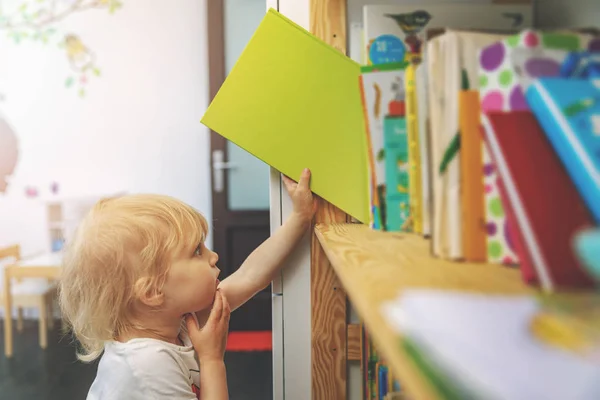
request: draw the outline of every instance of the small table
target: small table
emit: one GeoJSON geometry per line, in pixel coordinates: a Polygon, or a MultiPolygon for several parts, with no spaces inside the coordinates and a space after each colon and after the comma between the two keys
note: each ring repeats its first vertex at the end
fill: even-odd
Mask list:
{"type": "Polygon", "coordinates": [[[6,267],[4,271],[4,308],[5,312],[4,325],[5,353],[6,357],[11,357],[13,353],[12,320],[12,302],[11,281],[15,278],[45,278],[54,280],[58,279],[60,274],[62,261],[62,253],[58,252],[45,254],[30,258],[21,260],[14,264],[6,267]]]}

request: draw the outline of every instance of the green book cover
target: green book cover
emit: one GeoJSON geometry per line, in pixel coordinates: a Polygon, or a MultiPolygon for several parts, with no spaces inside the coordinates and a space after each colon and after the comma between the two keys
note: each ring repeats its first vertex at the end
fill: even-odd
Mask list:
{"type": "Polygon", "coordinates": [[[291,178],[297,179],[305,167],[312,170],[311,188],[315,193],[363,223],[369,223],[369,191],[367,145],[359,85],[360,65],[314,36],[271,8],[267,13],[202,118],[203,124],[291,178]]]}

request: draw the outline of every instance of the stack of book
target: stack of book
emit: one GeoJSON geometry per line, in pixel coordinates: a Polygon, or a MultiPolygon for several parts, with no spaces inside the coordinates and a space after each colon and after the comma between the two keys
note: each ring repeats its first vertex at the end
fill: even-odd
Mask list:
{"type": "MultiPolygon", "coordinates": [[[[358,58],[363,65],[359,83],[369,146],[371,227],[379,230],[412,232],[431,238],[431,251],[434,256],[454,261],[493,263],[520,268],[525,282],[549,291],[595,287],[595,281],[575,255],[573,241],[577,234],[597,225],[600,215],[600,80],[600,53],[600,37],[573,31],[547,32],[532,29],[532,5],[519,4],[401,4],[392,6],[365,5],[362,29],[364,48],[358,58]]],[[[377,382],[385,363],[377,358],[374,365],[371,356],[365,376],[369,399],[384,398],[377,382]]],[[[445,392],[468,399],[473,394],[452,385],[445,392]]],[[[408,354],[420,355],[420,344],[409,340],[405,344],[408,354]]],[[[366,335],[366,349],[374,353],[366,335]]]]}
{"type": "Polygon", "coordinates": [[[371,225],[375,230],[410,231],[431,237],[431,254],[447,260],[496,263],[520,267],[525,281],[545,289],[590,287],[595,284],[573,253],[572,241],[577,233],[595,225],[600,217],[600,142],[597,138],[600,130],[600,92],[593,79],[600,68],[600,37],[572,31],[548,32],[531,29],[531,5],[452,4],[430,5],[364,6],[364,65],[359,84],[368,139],[371,174],[371,225]],[[463,18],[466,8],[479,18],[463,18]]]}

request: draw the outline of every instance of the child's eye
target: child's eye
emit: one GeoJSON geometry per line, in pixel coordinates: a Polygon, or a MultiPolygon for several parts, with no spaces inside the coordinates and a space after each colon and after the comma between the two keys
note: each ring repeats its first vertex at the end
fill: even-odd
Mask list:
{"type": "Polygon", "coordinates": [[[202,256],[202,244],[199,244],[195,250],[194,252],[194,256],[198,256],[198,257],[202,256]]]}

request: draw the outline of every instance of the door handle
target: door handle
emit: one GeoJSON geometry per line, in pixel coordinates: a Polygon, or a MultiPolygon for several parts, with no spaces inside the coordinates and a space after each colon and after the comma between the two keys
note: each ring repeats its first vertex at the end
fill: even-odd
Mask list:
{"type": "Polygon", "coordinates": [[[221,193],[224,189],[224,170],[237,168],[237,165],[234,163],[224,161],[224,154],[223,150],[214,150],[212,156],[213,183],[215,192],[221,193]]]}

